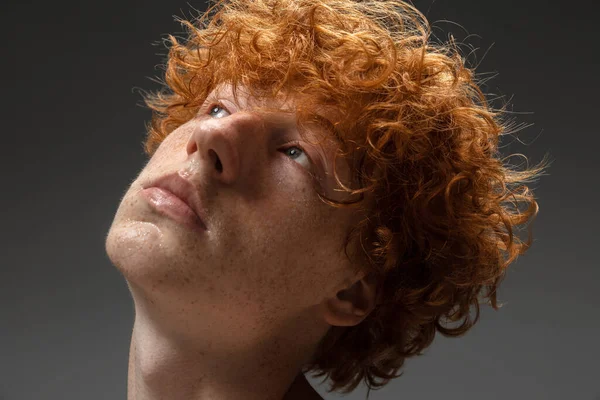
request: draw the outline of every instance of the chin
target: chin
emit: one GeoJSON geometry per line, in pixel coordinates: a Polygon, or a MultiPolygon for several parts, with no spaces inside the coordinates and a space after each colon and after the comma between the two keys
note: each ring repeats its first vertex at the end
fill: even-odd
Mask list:
{"type": "Polygon", "coordinates": [[[112,264],[127,278],[143,275],[152,270],[159,260],[167,257],[163,254],[163,248],[160,244],[162,240],[162,233],[155,224],[149,222],[128,220],[123,222],[115,219],[108,232],[105,241],[105,251],[112,264]]]}

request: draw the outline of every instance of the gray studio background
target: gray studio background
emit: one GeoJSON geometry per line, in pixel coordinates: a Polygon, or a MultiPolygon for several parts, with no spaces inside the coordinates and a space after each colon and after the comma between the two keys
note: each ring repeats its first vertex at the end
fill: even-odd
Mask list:
{"type": "MultiPolygon", "coordinates": [[[[2,150],[0,308],[0,400],[87,399],[125,399],[129,344],[134,308],[125,282],[104,253],[104,239],[121,197],[145,161],[141,146],[150,112],[140,106],[141,98],[135,88],[154,89],[158,86],[147,78],[160,74],[165,47],[152,45],[167,33],[182,31],[172,16],[190,15],[187,1],[108,1],[102,2],[3,2],[0,7],[2,40],[2,150]]],[[[415,3],[436,26],[435,33],[444,39],[450,33],[477,49],[468,59],[483,73],[498,74],[484,89],[510,99],[517,123],[534,124],[521,132],[519,141],[506,146],[506,153],[524,153],[535,164],[548,152],[554,160],[546,176],[533,185],[541,208],[534,225],[535,241],[532,250],[511,266],[498,297],[506,305],[497,312],[484,306],[479,324],[462,338],[448,339],[439,335],[424,356],[406,361],[404,375],[379,391],[371,391],[370,399],[452,400],[547,399],[600,400],[600,271],[597,253],[599,246],[599,101],[597,8],[594,2],[528,1],[422,0],[415,3]]],[[[325,399],[337,399],[338,395],[325,393],[326,385],[308,377],[325,399]]],[[[361,387],[347,399],[365,399],[366,389],[361,387]]],[[[191,3],[195,8],[204,9],[203,2],[191,3]]]]}

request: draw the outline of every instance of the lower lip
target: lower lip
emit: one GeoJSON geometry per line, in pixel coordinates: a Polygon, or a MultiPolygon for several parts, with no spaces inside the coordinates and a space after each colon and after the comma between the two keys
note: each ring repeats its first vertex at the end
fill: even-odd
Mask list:
{"type": "Polygon", "coordinates": [[[141,195],[159,212],[168,216],[172,219],[195,231],[207,231],[203,223],[193,210],[181,199],[169,191],[155,187],[151,187],[142,190],[141,195]]]}

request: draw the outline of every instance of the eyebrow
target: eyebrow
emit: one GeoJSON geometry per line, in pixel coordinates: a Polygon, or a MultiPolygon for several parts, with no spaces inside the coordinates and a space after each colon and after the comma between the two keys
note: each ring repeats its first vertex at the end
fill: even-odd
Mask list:
{"type": "Polygon", "coordinates": [[[341,145],[343,142],[341,132],[337,129],[336,125],[326,118],[318,114],[314,113],[309,115],[312,119],[317,121],[317,125],[324,129],[326,131],[331,134],[331,136],[338,145],[341,145]]]}

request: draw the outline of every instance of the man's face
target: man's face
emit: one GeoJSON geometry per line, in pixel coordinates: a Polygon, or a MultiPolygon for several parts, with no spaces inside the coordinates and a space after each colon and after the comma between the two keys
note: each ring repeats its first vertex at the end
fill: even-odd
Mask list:
{"type": "MultiPolygon", "coordinates": [[[[355,273],[345,255],[343,246],[349,227],[357,221],[356,211],[331,207],[323,203],[317,195],[311,171],[317,176],[325,194],[330,198],[347,199],[346,193],[333,191],[338,188],[333,177],[333,159],[337,146],[332,139],[317,145],[304,141],[297,131],[294,113],[264,113],[255,110],[255,106],[276,107],[281,110],[293,109],[293,102],[255,101],[240,93],[239,103],[235,103],[229,86],[222,86],[210,94],[196,116],[167,136],[123,196],[106,240],[106,249],[109,257],[129,282],[159,304],[174,304],[203,316],[227,316],[246,326],[275,320],[282,321],[319,303],[355,273]],[[141,190],[159,177],[176,172],[194,185],[201,203],[206,230],[194,229],[159,211],[141,190]]],[[[337,160],[337,171],[341,178],[349,176],[348,166],[337,160]]],[[[308,125],[308,135],[332,135],[317,127],[308,125]]]]}

